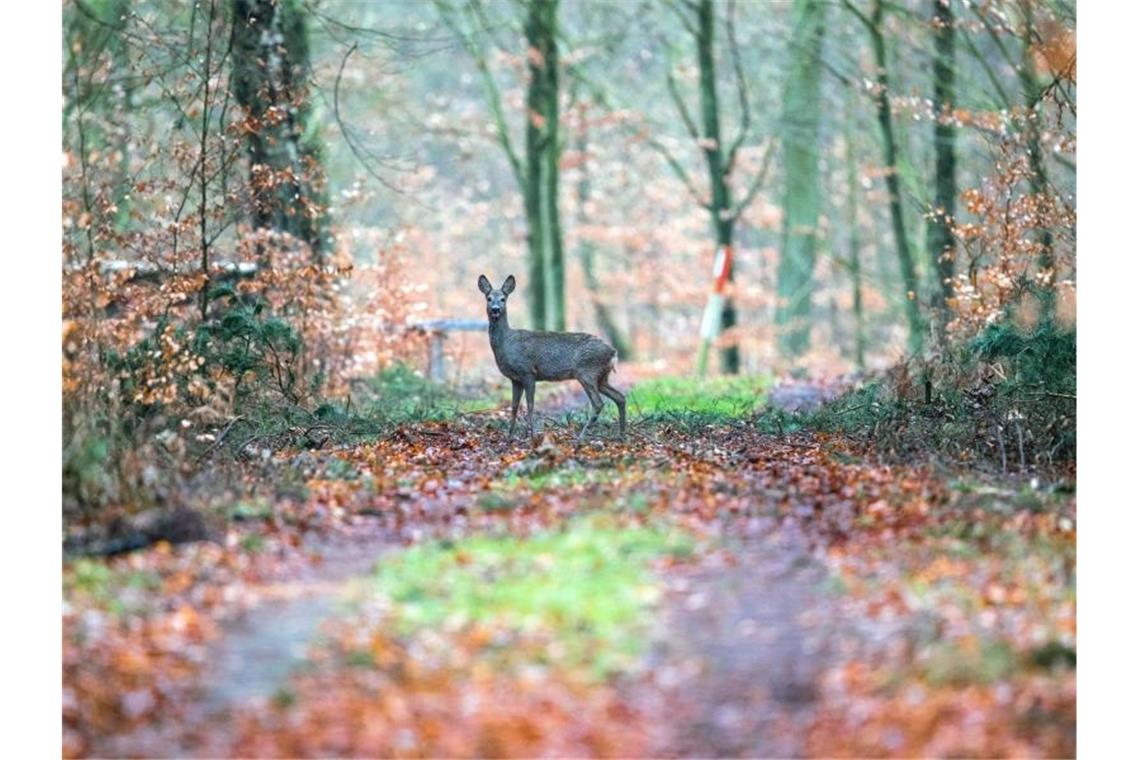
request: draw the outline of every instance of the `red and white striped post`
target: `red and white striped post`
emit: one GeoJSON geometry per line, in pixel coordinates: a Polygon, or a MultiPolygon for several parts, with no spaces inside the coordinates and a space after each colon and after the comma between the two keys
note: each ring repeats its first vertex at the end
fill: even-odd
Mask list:
{"type": "Polygon", "coordinates": [[[697,372],[699,377],[704,377],[706,373],[709,346],[719,336],[725,299],[725,292],[732,269],[733,261],[733,250],[731,245],[722,245],[718,247],[714,260],[713,271],[714,284],[705,308],[700,329],[700,343],[697,361],[697,372]]]}

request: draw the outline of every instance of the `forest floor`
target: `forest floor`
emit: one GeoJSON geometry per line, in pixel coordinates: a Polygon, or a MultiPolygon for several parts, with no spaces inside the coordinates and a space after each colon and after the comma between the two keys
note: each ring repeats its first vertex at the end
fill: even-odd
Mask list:
{"type": "MultiPolygon", "coordinates": [[[[201,487],[197,508],[218,518],[219,540],[173,546],[164,543],[111,559],[69,559],[64,570],[64,755],[103,756],[1071,756],[1075,754],[1075,497],[1072,490],[932,465],[884,463],[839,435],[762,433],[745,412],[712,420],[634,415],[627,441],[615,440],[612,410],[579,448],[566,421],[550,421],[536,443],[505,442],[505,409],[403,425],[381,439],[330,450],[268,452],[243,464],[217,465],[218,487],[201,487]]],[[[771,397],[802,400],[803,392],[777,387],[771,397]]],[[[539,400],[547,416],[568,397],[539,400]]]]}

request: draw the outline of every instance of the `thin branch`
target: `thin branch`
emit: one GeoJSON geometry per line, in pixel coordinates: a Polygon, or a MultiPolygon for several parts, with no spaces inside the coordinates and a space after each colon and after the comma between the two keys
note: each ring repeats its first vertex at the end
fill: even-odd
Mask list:
{"type": "Polygon", "coordinates": [[[754,178],[732,216],[733,220],[737,220],[750,205],[765,182],[775,154],[775,141],[771,141],[766,149],[761,167],[754,178]]]}
{"type": "Polygon", "coordinates": [[[711,208],[710,204],[702,198],[699,192],[680,163],[664,145],[655,139],[651,138],[647,138],[647,143],[661,155],[685,186],[694,199],[702,208],[709,209],[711,208]]]}
{"type": "Polygon", "coordinates": [[[195,460],[196,463],[200,463],[221,447],[228,435],[237,423],[246,421],[243,415],[238,415],[229,422],[210,446],[205,449],[195,460]]]}
{"type": "Polygon", "coordinates": [[[686,128],[690,135],[694,140],[699,139],[699,132],[696,125],[683,100],[677,87],[676,81],[670,66],[666,78],[668,91],[677,109],[686,128]]]}
{"type": "Polygon", "coordinates": [[[215,0],[210,0],[209,13],[205,35],[206,46],[203,75],[203,93],[199,161],[198,171],[200,178],[200,203],[199,212],[201,271],[204,279],[200,307],[201,318],[204,323],[208,315],[210,276],[209,264],[210,242],[207,236],[208,220],[208,181],[207,170],[208,130],[210,118],[210,100],[211,60],[213,44],[213,28],[216,15],[216,7],[215,0]]]}
{"type": "Polygon", "coordinates": [[[1008,108],[1011,104],[1011,100],[989,62],[981,53],[974,42],[971,35],[967,34],[959,36],[963,37],[971,53],[975,59],[982,67],[995,91],[1001,100],[1001,104],[1008,108]]]}
{"type": "Polygon", "coordinates": [[[856,8],[850,0],[842,0],[842,3],[848,11],[852,13],[869,31],[873,31],[876,28],[870,18],[856,8]]]}
{"type": "Polygon", "coordinates": [[[728,15],[726,23],[729,46],[737,88],[737,92],[740,112],[739,132],[736,138],[732,141],[727,156],[725,171],[726,176],[731,175],[738,152],[749,132],[751,124],[751,110],[748,96],[746,79],[744,74],[735,31],[735,0],[730,0],[728,6],[728,15]]]}
{"type": "MultiPolygon", "coordinates": [[[[1020,69],[1020,67],[1006,47],[993,23],[991,18],[984,14],[980,8],[975,6],[972,9],[974,13],[982,23],[997,48],[1010,67],[1015,71],[1020,69]]],[[[1002,30],[1010,34],[1016,33],[1007,25],[1002,24],[1002,30]]]]}
{"type": "Polygon", "coordinates": [[[358,48],[358,44],[354,43],[345,54],[341,62],[334,84],[334,116],[348,146],[365,171],[384,186],[398,193],[402,192],[374,170],[364,156],[363,151],[356,143],[350,130],[342,119],[339,104],[339,96],[340,86],[344,70],[349,58],[358,48]]]}
{"type": "Polygon", "coordinates": [[[675,0],[669,1],[667,0],[667,4],[675,13],[682,24],[691,35],[696,36],[698,32],[692,21],[685,14],[679,5],[685,5],[689,11],[696,13],[698,9],[697,5],[689,0],[675,0]]]}
{"type": "MultiPolygon", "coordinates": [[[[443,22],[460,40],[465,48],[474,60],[479,70],[486,95],[494,119],[498,141],[506,154],[513,175],[521,188],[525,187],[525,180],[521,161],[511,142],[510,135],[502,105],[502,99],[497,85],[487,63],[485,54],[475,44],[469,35],[457,26],[451,15],[452,9],[444,3],[437,0],[436,7],[443,22]]],[[[469,4],[466,11],[470,16],[473,12],[469,4]]]]}

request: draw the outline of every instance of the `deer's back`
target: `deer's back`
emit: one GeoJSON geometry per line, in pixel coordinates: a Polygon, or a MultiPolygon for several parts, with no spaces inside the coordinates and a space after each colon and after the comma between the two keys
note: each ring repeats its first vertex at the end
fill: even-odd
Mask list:
{"type": "Polygon", "coordinates": [[[584,372],[601,374],[609,365],[615,355],[614,349],[597,337],[589,334],[522,330],[515,330],[496,355],[497,363],[505,375],[517,381],[529,376],[537,380],[561,380],[574,379],[584,372]]]}

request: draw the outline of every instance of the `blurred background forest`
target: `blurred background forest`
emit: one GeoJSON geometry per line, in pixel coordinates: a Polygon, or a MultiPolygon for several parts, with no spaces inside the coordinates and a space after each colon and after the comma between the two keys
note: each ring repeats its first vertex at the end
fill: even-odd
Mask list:
{"type": "Polygon", "coordinates": [[[64,756],[1073,756],[1076,732],[1076,8],[1070,0],[376,0],[67,0],[62,4],[63,750],[64,756]],[[509,392],[489,347],[479,275],[519,280],[509,308],[512,327],[594,332],[620,353],[615,382],[629,397],[629,436],[612,441],[611,408],[581,445],[569,443],[583,402],[577,386],[539,386],[539,440],[508,442],[509,392]]]}
{"type": "Polygon", "coordinates": [[[1059,0],[988,2],[717,2],[694,0],[651,2],[333,2],[329,0],[73,0],[64,9],[63,197],[65,502],[77,511],[155,487],[152,464],[214,449],[232,421],[269,408],[290,429],[359,411],[361,389],[380,374],[404,369],[462,386],[497,378],[483,332],[447,328],[483,318],[475,278],[518,276],[513,326],[597,332],[614,344],[633,375],[745,374],[829,376],[890,370],[891,398],[977,403],[1001,382],[1016,381],[1015,398],[989,412],[1000,428],[1014,418],[1025,466],[1024,422],[1035,460],[1071,459],[1075,411],[1075,7],[1059,0]]]}

